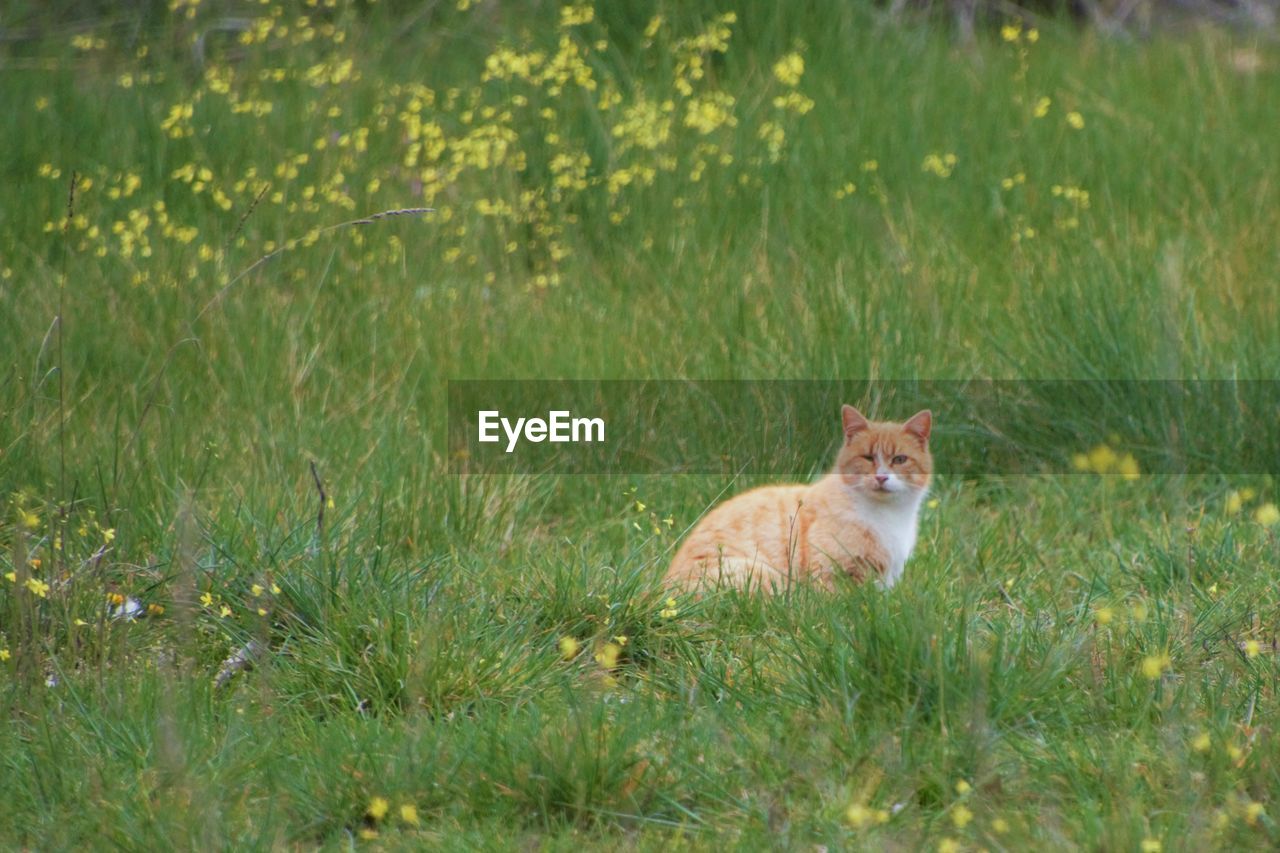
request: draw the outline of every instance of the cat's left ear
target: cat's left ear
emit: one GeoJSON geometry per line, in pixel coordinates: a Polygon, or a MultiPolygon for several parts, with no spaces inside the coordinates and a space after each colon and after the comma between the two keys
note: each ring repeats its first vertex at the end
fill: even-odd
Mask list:
{"type": "Polygon", "coordinates": [[[856,433],[869,429],[870,425],[866,418],[853,406],[846,404],[842,406],[842,424],[846,443],[850,442],[856,433]]]}
{"type": "Polygon", "coordinates": [[[932,424],[932,415],[931,411],[926,409],[919,412],[910,418],[904,425],[904,430],[908,433],[915,436],[920,440],[922,444],[927,444],[930,435],[932,424]]]}

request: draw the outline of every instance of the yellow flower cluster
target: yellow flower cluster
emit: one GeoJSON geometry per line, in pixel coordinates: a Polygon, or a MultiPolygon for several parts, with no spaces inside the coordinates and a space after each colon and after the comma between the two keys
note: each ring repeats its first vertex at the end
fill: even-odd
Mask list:
{"type": "Polygon", "coordinates": [[[922,170],[935,175],[940,178],[949,178],[958,162],[958,157],[953,153],[949,152],[944,154],[931,153],[926,156],[922,163],[922,170]]]}
{"type": "MultiPolygon", "coordinates": [[[[365,826],[361,828],[358,834],[362,840],[373,840],[379,837],[378,827],[384,825],[391,811],[391,802],[384,796],[372,796],[365,808],[364,817],[367,822],[365,826]]],[[[410,802],[405,802],[398,807],[397,812],[400,822],[410,828],[419,826],[421,821],[416,806],[410,802]]]]}
{"type": "Polygon", "coordinates": [[[1135,626],[1144,624],[1148,617],[1148,604],[1140,600],[1131,604],[1126,608],[1110,605],[1101,605],[1093,609],[1093,614],[1096,624],[1101,627],[1113,626],[1118,628],[1127,623],[1135,626]]]}
{"type": "Polygon", "coordinates": [[[720,91],[712,91],[703,96],[690,98],[686,105],[684,124],[694,129],[700,134],[705,136],[722,127],[733,127],[737,125],[737,119],[732,112],[736,100],[727,93],[720,91]]]}
{"type": "Polygon", "coordinates": [[[791,87],[798,86],[805,70],[804,58],[798,53],[792,53],[784,56],[777,61],[773,67],[774,76],[785,85],[791,87]]]}
{"type": "MultiPolygon", "coordinates": [[[[493,47],[466,81],[438,90],[414,81],[390,81],[372,104],[351,101],[363,67],[346,34],[358,14],[330,0],[312,0],[303,8],[262,0],[252,15],[237,22],[239,44],[270,47],[255,56],[291,56],[288,65],[225,60],[206,52],[197,87],[166,103],[155,122],[172,142],[166,182],[107,167],[79,178],[77,213],[67,222],[49,220],[46,233],[75,233],[74,249],[121,264],[135,285],[176,287],[183,280],[229,281],[244,250],[266,253],[314,243],[323,227],[334,224],[333,211],[406,207],[406,203],[432,207],[430,240],[446,264],[489,268],[484,280],[495,281],[499,270],[532,289],[554,285],[570,252],[565,230],[583,224],[584,211],[600,212],[594,222],[620,224],[628,219],[634,197],[669,179],[672,186],[724,175],[727,187],[758,185],[760,167],[781,160],[796,123],[816,106],[801,89],[806,60],[798,49],[775,58],[762,98],[752,100],[752,132],[735,133],[745,117],[737,96],[715,80],[710,59],[729,50],[738,16],[726,11],[685,32],[658,14],[645,26],[641,61],[656,68],[647,84],[608,72],[597,56],[612,50],[594,3],[562,5],[557,28],[493,47]],[[299,223],[300,239],[263,240],[247,218],[229,246],[186,217],[192,206],[228,217],[243,216],[260,204],[278,207],[299,223]],[[317,127],[311,144],[292,150],[268,143],[245,163],[219,164],[209,140],[240,130],[269,138],[274,122],[317,127]],[[160,269],[151,258],[182,258],[160,269]],[[105,189],[87,195],[96,179],[105,189]],[[594,127],[605,131],[603,147],[594,127]]],[[[119,88],[137,90],[161,86],[165,76],[148,66],[146,45],[134,52],[140,64],[113,75],[119,88]]],[[[200,0],[171,0],[172,11],[190,20],[216,13],[200,0]]],[[[384,257],[354,231],[350,237],[365,263],[384,257]]],[[[39,173],[52,182],[64,179],[66,166],[46,162],[39,173]]],[[[671,204],[681,212],[699,197],[682,195],[671,204]]],[[[383,251],[389,260],[400,247],[388,240],[383,251]]]]}
{"type": "Polygon", "coordinates": [[[673,53],[676,57],[675,74],[677,91],[684,97],[690,97],[694,90],[694,84],[703,79],[705,75],[705,59],[709,53],[726,53],[729,48],[729,41],[732,35],[732,26],[737,20],[736,12],[728,12],[715,17],[701,33],[679,39],[673,44],[673,53]]]}
{"type": "Polygon", "coordinates": [[[1131,453],[1118,453],[1108,444],[1098,444],[1086,453],[1077,453],[1072,458],[1073,467],[1079,472],[1090,472],[1100,475],[1118,475],[1127,481],[1138,480],[1142,472],[1136,459],[1131,453]]]}
{"type": "Polygon", "coordinates": [[[1026,42],[1033,44],[1039,40],[1039,31],[1035,28],[1030,28],[1024,31],[1021,21],[1015,21],[1001,26],[1000,34],[1002,39],[1007,42],[1015,43],[1020,43],[1025,39],[1026,42]]]}
{"type": "Polygon", "coordinates": [[[874,825],[887,823],[891,816],[889,810],[881,808],[873,809],[862,803],[854,803],[848,807],[845,813],[845,820],[857,831],[874,825]]]}
{"type": "MultiPolygon", "coordinates": [[[[1232,490],[1227,494],[1224,504],[1225,512],[1229,515],[1234,515],[1239,513],[1248,505],[1255,501],[1258,496],[1256,489],[1248,487],[1237,490],[1232,490]]],[[[1280,509],[1275,502],[1266,501],[1258,504],[1254,509],[1252,515],[1254,521],[1265,527],[1270,527],[1280,524],[1280,509]]]]}

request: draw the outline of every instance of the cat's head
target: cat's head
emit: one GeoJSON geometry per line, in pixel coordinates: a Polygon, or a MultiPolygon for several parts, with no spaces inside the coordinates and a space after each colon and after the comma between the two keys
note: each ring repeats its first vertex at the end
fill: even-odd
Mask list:
{"type": "Polygon", "coordinates": [[[876,500],[891,502],[920,495],[928,488],[932,470],[932,461],[928,443],[932,425],[932,413],[928,410],[923,410],[902,423],[869,421],[854,407],[844,404],[842,411],[844,442],[837,458],[836,470],[846,485],[876,500]]]}

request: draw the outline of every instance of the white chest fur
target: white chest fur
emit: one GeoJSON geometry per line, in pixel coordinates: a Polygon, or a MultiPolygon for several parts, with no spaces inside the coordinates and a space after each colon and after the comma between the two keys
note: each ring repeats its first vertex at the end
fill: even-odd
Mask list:
{"type": "Polygon", "coordinates": [[[913,491],[899,494],[889,501],[862,499],[855,501],[855,516],[858,522],[869,530],[876,538],[889,557],[885,573],[876,583],[884,589],[890,588],[901,578],[907,561],[913,551],[917,538],[919,510],[926,490],[913,491]]]}

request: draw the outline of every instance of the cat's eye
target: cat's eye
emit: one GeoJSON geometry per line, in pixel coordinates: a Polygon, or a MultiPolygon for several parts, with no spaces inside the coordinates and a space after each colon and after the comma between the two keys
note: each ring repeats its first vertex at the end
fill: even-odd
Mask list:
{"type": "Polygon", "coordinates": [[[875,462],[875,458],[874,455],[863,455],[862,458],[867,461],[871,462],[875,462]]]}
{"type": "Polygon", "coordinates": [[[890,462],[894,465],[900,465],[905,464],[908,460],[908,456],[899,454],[894,456],[890,462]]]}

